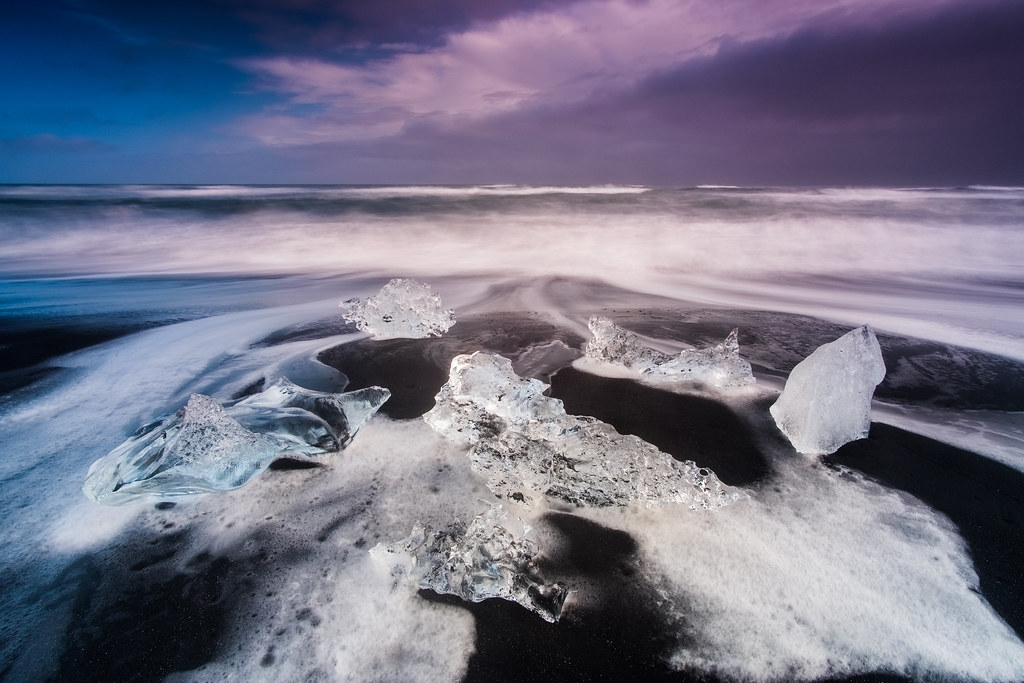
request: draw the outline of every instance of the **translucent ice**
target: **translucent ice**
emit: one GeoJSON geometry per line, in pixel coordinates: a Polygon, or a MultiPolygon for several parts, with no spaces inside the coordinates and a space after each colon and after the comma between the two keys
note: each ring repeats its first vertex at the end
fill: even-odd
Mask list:
{"type": "Polygon", "coordinates": [[[360,427],[373,416],[390,395],[389,390],[379,387],[370,387],[346,393],[326,393],[307,390],[281,378],[258,394],[242,399],[227,411],[244,426],[254,432],[260,433],[274,440],[284,454],[312,456],[339,451],[349,444],[360,427]]]}
{"type": "Polygon", "coordinates": [[[608,318],[594,315],[589,319],[588,326],[594,337],[587,344],[585,350],[586,357],[593,360],[621,366],[641,372],[651,369],[671,360],[671,356],[644,345],[635,334],[618,326],[608,318]]]}
{"type": "Polygon", "coordinates": [[[704,383],[725,389],[736,388],[755,383],[750,364],[739,356],[738,330],[734,328],[722,343],[708,349],[684,349],[674,358],[643,373],[654,378],[665,378],[704,383]]]}
{"type": "Polygon", "coordinates": [[[432,335],[440,336],[455,323],[454,310],[444,310],[439,296],[431,291],[429,285],[410,279],[392,279],[375,295],[361,302],[357,299],[351,299],[340,303],[345,319],[356,324],[359,329],[378,339],[399,338],[424,338],[432,335]]]}
{"type": "Polygon", "coordinates": [[[535,612],[549,622],[557,622],[567,593],[566,588],[557,583],[545,583],[539,574],[536,564],[537,548],[526,536],[526,531],[515,533],[507,527],[507,514],[499,505],[474,518],[468,526],[459,520],[443,531],[416,525],[408,538],[392,545],[379,544],[370,550],[371,555],[389,567],[393,575],[412,582],[419,587],[477,602],[490,598],[500,598],[513,601],[535,612]]]}
{"type": "Polygon", "coordinates": [[[280,456],[312,457],[339,451],[351,441],[355,433],[391,395],[385,388],[373,387],[343,394],[327,394],[305,390],[282,378],[259,394],[247,398],[226,409],[210,397],[194,393],[184,407],[141,428],[123,443],[91,466],[83,487],[85,494],[94,501],[115,505],[152,495],[168,497],[234,489],[246,484],[280,456]]]}
{"type": "Polygon", "coordinates": [[[886,371],[878,342],[871,328],[866,325],[852,331],[832,342],[823,345],[794,367],[779,398],[769,409],[777,425],[799,452],[806,454],[828,454],[834,452],[847,442],[866,437],[870,427],[871,401],[875,386],[883,380],[886,371]]]}
{"type": "Polygon", "coordinates": [[[698,382],[724,389],[736,388],[753,384],[754,380],[750,364],[739,356],[738,330],[734,329],[721,344],[707,349],[685,349],[674,357],[644,345],[636,335],[616,325],[610,320],[601,316],[592,316],[587,324],[595,337],[588,342],[585,351],[587,358],[596,361],[621,366],[640,373],[646,378],[656,382],[665,380],[674,381],[698,382]]]}
{"type": "MultiPolygon", "coordinates": [[[[435,397],[435,406],[422,417],[429,425],[452,441],[473,445],[481,439],[496,436],[512,425],[535,432],[554,425],[554,420],[566,414],[561,402],[543,395],[548,386],[539,380],[520,378],[515,372],[509,359],[493,353],[479,352],[456,356],[451,362],[449,380],[435,397]]],[[[554,426],[554,436],[559,428],[554,426]]]]}
{"type": "Polygon", "coordinates": [[[186,405],[173,415],[153,422],[141,428],[126,441],[90,467],[83,489],[89,498],[104,504],[121,504],[149,494],[167,496],[184,495],[236,488],[245,484],[268,466],[280,451],[273,440],[250,431],[229,415],[214,399],[194,393],[186,405]]]}
{"type": "Polygon", "coordinates": [[[720,507],[745,497],[743,493],[722,484],[710,470],[689,461],[680,462],[637,437],[619,434],[610,426],[593,418],[566,415],[562,402],[542,395],[547,386],[537,380],[519,378],[514,372],[510,360],[492,353],[480,352],[453,358],[450,378],[435,398],[435,407],[423,416],[426,422],[449,439],[472,446],[469,453],[474,470],[486,477],[488,487],[498,496],[532,504],[542,496],[550,496],[578,506],[616,506],[679,503],[695,509],[720,507]]]}

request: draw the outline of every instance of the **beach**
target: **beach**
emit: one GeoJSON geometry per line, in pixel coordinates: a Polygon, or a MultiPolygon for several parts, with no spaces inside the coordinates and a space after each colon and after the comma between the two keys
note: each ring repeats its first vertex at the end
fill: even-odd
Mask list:
{"type": "MultiPolygon", "coordinates": [[[[198,272],[138,272],[188,263],[190,245],[160,261],[151,254],[167,232],[145,232],[150,242],[115,244],[90,264],[45,250],[53,242],[5,238],[19,254],[36,253],[46,269],[3,273],[0,510],[4,519],[0,676],[6,680],[590,680],[1017,680],[1024,671],[1024,600],[1019,568],[1024,557],[1024,424],[1024,330],[1014,312],[1021,301],[1014,245],[971,253],[967,270],[949,267],[927,220],[908,218],[929,200],[918,191],[869,199],[760,191],[741,196],[742,216],[700,202],[734,198],[735,190],[658,190],[653,193],[490,196],[351,197],[336,187],[300,219],[295,208],[324,190],[309,189],[281,204],[254,189],[260,204],[191,197],[138,198],[139,189],[106,189],[93,200],[72,199],[94,224],[60,223],[68,199],[13,212],[54,234],[90,230],[108,240],[111,193],[145,225],[154,220],[212,243],[229,243],[245,222],[283,220],[311,242],[283,271],[253,267],[267,252],[241,245],[233,256],[245,274],[225,271],[231,259],[211,253],[198,272]],[[586,507],[549,497],[532,503],[495,496],[461,444],[447,439],[422,419],[447,381],[452,358],[479,350],[507,357],[518,376],[540,380],[569,415],[592,418],[655,446],[664,458],[695,462],[744,495],[729,506],[700,510],[677,504],[586,507]],[[283,377],[306,389],[330,393],[382,386],[392,394],[343,451],[322,459],[281,458],[243,487],[221,492],[100,506],[81,493],[89,467],[146,423],[178,410],[197,392],[230,407],[283,377]],[[472,601],[401,583],[368,551],[407,537],[416,524],[442,529],[498,505],[529,528],[540,574],[570,591],[556,623],[506,599],[472,601]],[[798,454],[768,412],[795,366],[813,351],[864,322],[875,327],[887,374],[874,393],[870,434],[820,458],[798,454]],[[698,203],[705,228],[677,240],[717,253],[710,224],[748,236],[762,230],[749,218],[795,202],[820,208],[799,230],[818,257],[847,249],[842,278],[763,239],[696,273],[647,247],[570,239],[575,221],[608,213],[669,235],[668,216],[684,227],[698,203]],[[697,383],[661,385],[582,363],[593,315],[605,316],[663,353],[710,348],[738,328],[739,353],[751,366],[755,383],[737,390],[697,383]],[[338,302],[373,295],[393,276],[412,276],[431,285],[458,321],[440,337],[374,340],[340,315],[338,302]],[[829,220],[856,221],[868,209],[919,231],[925,265],[911,273],[904,261],[881,273],[867,238],[857,247],[819,227],[829,220]],[[344,268],[294,273],[307,252],[336,253],[344,268]],[[524,232],[463,234],[475,223],[534,226],[524,232]],[[784,264],[786,275],[746,270],[767,247],[764,263],[784,264]],[[438,238],[420,239],[427,224],[438,238]]],[[[938,240],[969,242],[967,223],[999,235],[1016,200],[968,190],[935,192],[965,212],[939,229],[938,240]]],[[[268,243],[280,227],[254,231],[268,243]]]]}

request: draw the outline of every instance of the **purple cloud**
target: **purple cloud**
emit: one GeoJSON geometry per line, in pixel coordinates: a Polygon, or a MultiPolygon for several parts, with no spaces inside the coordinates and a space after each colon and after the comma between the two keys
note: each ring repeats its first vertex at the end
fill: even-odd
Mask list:
{"type": "Polygon", "coordinates": [[[239,129],[270,145],[293,145],[390,137],[424,122],[460,126],[490,117],[542,106],[569,106],[609,92],[623,92],[654,75],[718,53],[725,47],[784,37],[809,26],[852,25],[868,26],[918,11],[930,11],[952,4],[952,0],[769,0],[755,5],[737,0],[709,3],[680,3],[673,0],[592,0],[517,14],[447,34],[441,43],[418,52],[403,52],[361,63],[341,63],[320,58],[279,56],[241,61],[241,66],[256,75],[265,88],[286,96],[292,105],[320,105],[317,114],[295,113],[285,105],[245,119],[239,129]]]}

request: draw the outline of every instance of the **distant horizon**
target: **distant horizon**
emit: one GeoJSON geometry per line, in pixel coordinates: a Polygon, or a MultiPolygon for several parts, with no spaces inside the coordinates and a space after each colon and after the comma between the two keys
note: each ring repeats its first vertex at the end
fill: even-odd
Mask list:
{"type": "Polygon", "coordinates": [[[788,185],[776,184],[741,185],[712,183],[690,184],[664,184],[620,182],[570,183],[483,182],[477,183],[410,182],[400,183],[368,183],[350,182],[340,183],[318,182],[143,182],[133,181],[129,182],[0,182],[0,187],[153,187],[207,188],[220,187],[289,188],[315,187],[360,188],[406,188],[425,187],[448,188],[493,188],[510,187],[564,189],[605,188],[641,188],[647,190],[776,190],[796,191],[803,190],[852,190],[865,189],[921,191],[940,190],[1007,191],[1024,191],[1024,185],[977,183],[950,185],[900,185],[864,184],[826,185],[794,184],[788,185]]]}
{"type": "Polygon", "coordinates": [[[0,74],[0,184],[467,185],[509,183],[531,185],[645,184],[659,186],[734,185],[744,187],[960,187],[970,185],[1024,186],[1024,4],[1010,0],[772,0],[753,7],[738,0],[680,3],[670,0],[501,0],[494,2],[396,0],[386,3],[262,1],[251,6],[227,0],[187,0],[167,6],[104,0],[49,0],[0,7],[0,59],[11,67],[0,74]]]}

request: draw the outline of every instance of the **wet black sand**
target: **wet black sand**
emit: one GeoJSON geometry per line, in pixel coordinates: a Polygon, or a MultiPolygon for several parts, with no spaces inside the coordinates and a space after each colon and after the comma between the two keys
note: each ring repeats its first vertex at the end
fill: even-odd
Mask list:
{"type": "Polygon", "coordinates": [[[0,394],[5,394],[27,386],[53,372],[56,368],[46,363],[51,359],[145,329],[161,324],[144,318],[126,317],[100,321],[87,317],[79,317],[64,319],[41,319],[34,317],[1,316],[0,321],[0,394]]]}

